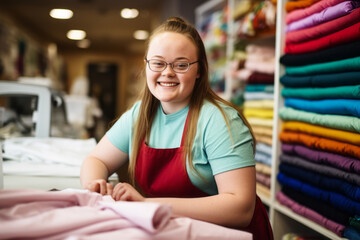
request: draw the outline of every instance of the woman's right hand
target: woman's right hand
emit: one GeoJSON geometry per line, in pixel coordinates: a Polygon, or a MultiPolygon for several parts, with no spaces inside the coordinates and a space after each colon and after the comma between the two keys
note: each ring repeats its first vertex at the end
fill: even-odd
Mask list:
{"type": "Polygon", "coordinates": [[[85,189],[86,189],[93,192],[97,192],[101,194],[102,195],[112,195],[113,191],[113,186],[112,184],[107,182],[106,180],[102,179],[97,179],[89,182],[84,188],[85,189]]]}

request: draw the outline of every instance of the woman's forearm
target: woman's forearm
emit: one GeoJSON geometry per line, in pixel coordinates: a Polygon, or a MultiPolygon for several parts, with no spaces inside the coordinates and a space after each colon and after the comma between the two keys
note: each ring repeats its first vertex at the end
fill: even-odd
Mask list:
{"type": "Polygon", "coordinates": [[[228,227],[237,228],[248,226],[252,218],[255,206],[255,204],[246,204],[247,200],[230,193],[224,193],[216,195],[200,198],[147,198],[146,201],[166,203],[171,205],[173,210],[174,215],[188,217],[195,219],[209,222],[228,227]]]}
{"type": "Polygon", "coordinates": [[[93,180],[100,179],[108,180],[107,179],[109,175],[109,172],[107,168],[103,162],[96,158],[92,156],[88,156],[84,161],[81,168],[80,177],[82,187],[88,186],[86,185],[93,180]]]}

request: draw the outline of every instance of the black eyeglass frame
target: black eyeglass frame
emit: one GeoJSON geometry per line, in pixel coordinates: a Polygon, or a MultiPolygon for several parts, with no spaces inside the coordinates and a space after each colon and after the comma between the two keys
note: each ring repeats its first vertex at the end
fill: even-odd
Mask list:
{"type": "Polygon", "coordinates": [[[145,58],[144,60],[145,60],[150,70],[154,72],[160,72],[164,71],[167,67],[169,64],[171,68],[174,72],[179,73],[184,73],[188,72],[188,71],[190,68],[190,66],[196,63],[199,63],[199,60],[195,61],[190,63],[185,61],[177,61],[171,62],[169,63],[163,60],[151,59],[149,59],[149,60],[145,58]],[[173,62],[174,63],[176,62],[180,62],[189,64],[188,65],[188,66],[186,70],[187,71],[180,72],[175,70],[173,66],[173,62]],[[150,67],[150,63],[148,62],[152,61],[152,60],[161,62],[165,63],[165,65],[163,69],[161,70],[154,70],[150,67]]]}

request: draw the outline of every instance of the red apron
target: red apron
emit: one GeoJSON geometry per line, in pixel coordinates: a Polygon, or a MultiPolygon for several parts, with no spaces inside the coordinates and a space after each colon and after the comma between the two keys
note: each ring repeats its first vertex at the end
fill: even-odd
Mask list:
{"type": "MultiPolygon", "coordinates": [[[[186,120],[180,147],[179,148],[163,149],[157,149],[149,147],[146,145],[145,141],[142,142],[137,159],[135,171],[135,178],[138,185],[145,195],[151,197],[170,197],[189,198],[209,196],[192,184],[187,173],[185,162],[183,159],[183,153],[184,149],[183,144],[187,122],[186,120]]],[[[260,199],[257,196],[254,215],[250,224],[246,229],[240,229],[253,233],[253,240],[273,240],[271,227],[268,218],[267,213],[260,199]]]]}

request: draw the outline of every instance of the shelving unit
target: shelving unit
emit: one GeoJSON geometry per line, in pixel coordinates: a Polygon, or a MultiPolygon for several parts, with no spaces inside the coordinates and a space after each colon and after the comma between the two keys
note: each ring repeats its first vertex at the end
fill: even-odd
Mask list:
{"type": "MultiPolygon", "coordinates": [[[[280,240],[285,233],[302,233],[333,240],[344,240],[347,238],[342,238],[320,225],[310,220],[295,213],[290,209],[280,204],[276,199],[276,193],[281,191],[281,186],[277,181],[276,177],[278,173],[280,150],[281,145],[278,137],[281,130],[282,121],[278,116],[279,109],[284,106],[284,100],[281,96],[281,92],[283,88],[279,80],[286,70],[279,62],[280,58],[283,54],[285,38],[285,5],[285,1],[277,1],[276,32],[274,36],[275,53],[274,94],[273,118],[272,153],[271,185],[270,192],[270,198],[261,194],[258,194],[268,209],[270,221],[274,232],[274,239],[280,240]]],[[[228,30],[227,28],[228,36],[226,46],[227,65],[229,63],[233,55],[235,41],[234,28],[234,22],[232,18],[234,8],[237,0],[212,0],[196,9],[196,17],[197,25],[209,14],[214,11],[227,6],[228,16],[227,22],[228,30]]],[[[232,79],[227,76],[226,81],[224,98],[230,100],[232,92],[232,79]]],[[[258,38],[246,39],[250,42],[255,42],[259,40],[271,37],[273,33],[266,32],[258,38]]]]}

